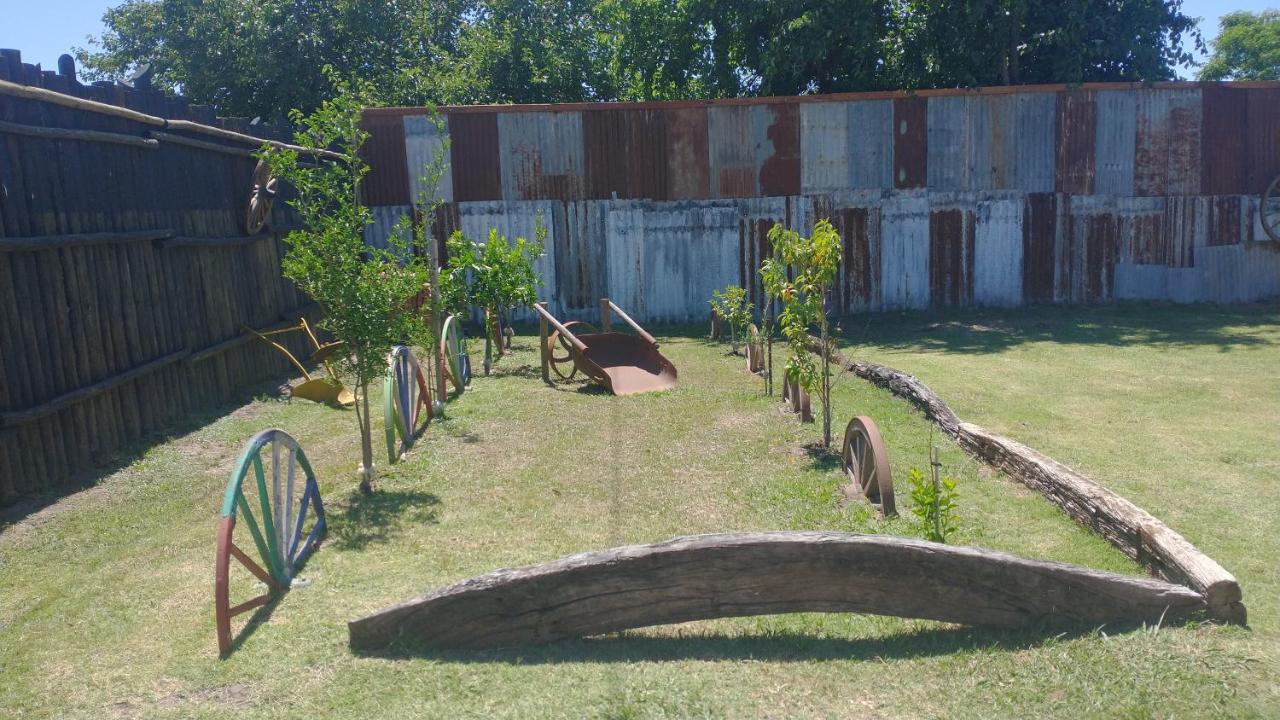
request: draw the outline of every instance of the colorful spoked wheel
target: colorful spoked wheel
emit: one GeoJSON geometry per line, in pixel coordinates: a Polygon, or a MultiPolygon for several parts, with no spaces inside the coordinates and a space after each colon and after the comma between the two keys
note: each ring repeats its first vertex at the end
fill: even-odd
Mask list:
{"type": "MultiPolygon", "coordinates": [[[[547,350],[551,368],[561,380],[571,380],[576,376],[578,369],[574,360],[573,348],[568,339],[563,337],[558,329],[548,335],[547,344],[547,350]],[[562,352],[557,355],[557,348],[562,352]]],[[[578,328],[587,334],[598,333],[597,329],[588,322],[573,320],[563,324],[566,329],[578,328]]]]}
{"type": "Polygon", "coordinates": [[[271,176],[269,167],[266,162],[260,160],[254,168],[249,199],[246,212],[245,229],[246,233],[252,235],[258,233],[266,224],[270,214],[274,199],[277,193],[278,180],[271,176]]]}
{"type": "Polygon", "coordinates": [[[418,436],[431,419],[431,397],[425,377],[420,366],[412,352],[407,346],[400,345],[393,348],[388,357],[388,368],[384,384],[384,426],[389,463],[395,463],[401,455],[412,447],[418,436]]]}
{"type": "Polygon", "coordinates": [[[1259,220],[1262,228],[1268,237],[1275,242],[1280,242],[1280,175],[1273,179],[1260,199],[1259,210],[1259,220]]]}
{"type": "Polygon", "coordinates": [[[442,326],[441,337],[441,349],[446,361],[446,370],[457,394],[464,392],[471,380],[471,365],[469,355],[467,354],[460,319],[453,315],[449,315],[445,320],[442,326]]]}
{"type": "Polygon", "coordinates": [[[279,429],[268,429],[253,436],[248,442],[226,490],[218,533],[215,566],[215,604],[217,635],[220,653],[224,656],[231,651],[233,642],[231,623],[233,617],[267,604],[287,590],[326,532],[325,514],[316,479],[304,453],[294,438],[279,429]],[[231,562],[232,558],[267,588],[265,594],[231,605],[231,562]]]}
{"type": "Polygon", "coordinates": [[[887,517],[896,515],[894,488],[884,443],[878,427],[870,417],[858,416],[852,419],[846,429],[841,453],[843,470],[850,482],[844,491],[847,498],[864,497],[880,507],[882,514],[887,517]]]}

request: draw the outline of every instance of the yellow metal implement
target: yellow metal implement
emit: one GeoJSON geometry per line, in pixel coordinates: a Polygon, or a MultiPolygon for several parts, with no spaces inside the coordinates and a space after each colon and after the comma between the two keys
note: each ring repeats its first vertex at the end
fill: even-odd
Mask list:
{"type": "Polygon", "coordinates": [[[263,333],[246,326],[244,329],[283,353],[302,375],[305,381],[291,388],[292,396],[298,397],[322,403],[349,406],[355,403],[355,395],[342,384],[328,360],[341,346],[342,342],[333,342],[322,345],[318,340],[310,325],[305,318],[300,318],[299,325],[263,333]],[[304,365],[284,346],[271,338],[272,336],[299,331],[305,332],[315,348],[309,359],[313,362],[324,362],[328,378],[313,378],[304,365]]]}

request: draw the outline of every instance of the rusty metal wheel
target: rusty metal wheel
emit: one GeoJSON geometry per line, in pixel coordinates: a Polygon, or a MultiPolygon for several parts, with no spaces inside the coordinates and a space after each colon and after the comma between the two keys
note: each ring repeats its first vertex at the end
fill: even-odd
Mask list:
{"type": "Polygon", "coordinates": [[[1277,176],[1270,184],[1260,199],[1259,210],[1259,217],[1262,228],[1268,237],[1275,242],[1280,242],[1280,176],[1277,176]]]}
{"type": "Polygon", "coordinates": [[[866,497],[880,508],[885,517],[896,515],[893,484],[886,451],[882,437],[874,421],[867,416],[857,416],[850,421],[845,432],[841,456],[843,469],[851,483],[844,489],[845,498],[866,497]]]}
{"type": "MultiPolygon", "coordinates": [[[[551,367],[555,374],[563,380],[572,380],[576,375],[578,369],[574,360],[572,347],[567,339],[561,337],[560,331],[557,329],[548,336],[547,343],[547,350],[551,367]],[[562,355],[556,355],[557,348],[563,351],[562,355]]],[[[598,333],[597,329],[589,323],[575,320],[563,323],[564,327],[571,330],[576,327],[582,328],[588,333],[598,333]]]]}
{"type": "Polygon", "coordinates": [[[246,215],[245,232],[250,235],[257,234],[265,225],[270,215],[271,210],[277,191],[278,180],[270,175],[270,168],[265,162],[260,160],[253,171],[252,184],[246,215]]]}

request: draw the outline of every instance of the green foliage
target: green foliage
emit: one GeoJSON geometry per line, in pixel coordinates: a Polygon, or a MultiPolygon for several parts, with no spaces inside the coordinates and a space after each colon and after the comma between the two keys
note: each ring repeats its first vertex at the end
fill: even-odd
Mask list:
{"type": "Polygon", "coordinates": [[[938,478],[935,472],[933,479],[926,479],[918,468],[911,467],[908,478],[911,486],[912,513],[917,518],[923,537],[930,541],[943,543],[958,530],[957,501],[956,481],[951,478],[938,478]]]}
{"type": "Polygon", "coordinates": [[[828,347],[829,328],[825,302],[839,267],[842,251],[842,240],[828,220],[822,219],[815,224],[812,235],[808,239],[778,223],[772,227],[768,236],[774,250],[774,256],[764,261],[760,273],[766,293],[783,301],[783,308],[778,318],[782,334],[792,348],[792,355],[785,372],[797,381],[812,395],[819,397],[822,406],[824,443],[829,446],[831,442],[830,417],[830,398],[831,374],[828,355],[824,352],[815,356],[809,349],[809,335],[816,328],[823,347],[828,347]]]}
{"type": "Polygon", "coordinates": [[[543,282],[534,267],[534,262],[542,255],[547,232],[539,217],[535,230],[535,239],[531,241],[521,237],[513,244],[492,228],[485,243],[474,243],[460,231],[456,231],[447,241],[449,253],[447,264],[441,275],[442,305],[451,311],[460,312],[471,306],[477,306],[493,312],[501,313],[515,307],[530,306],[537,301],[537,289],[543,282]]]}
{"type": "Polygon", "coordinates": [[[747,326],[751,322],[754,305],[747,300],[747,293],[745,289],[739,286],[730,284],[721,290],[713,291],[709,304],[721,319],[729,325],[732,345],[736,352],[739,337],[745,336],[747,326]]]}
{"type": "Polygon", "coordinates": [[[1234,12],[1221,17],[1219,35],[1212,41],[1213,53],[1198,75],[1199,80],[1211,81],[1230,80],[1253,81],[1267,81],[1280,79],[1280,10],[1266,10],[1258,13],[1234,12]]]}
{"type": "Polygon", "coordinates": [[[401,236],[394,234],[388,249],[371,248],[363,242],[364,229],[371,223],[371,211],[359,202],[359,186],[369,167],[359,158],[359,150],[368,135],[359,128],[360,111],[368,104],[371,91],[365,84],[335,80],[339,95],[325,102],[310,116],[295,112],[292,119],[301,128],[294,139],[299,146],[337,150],[345,159],[302,162],[298,152],[264,145],[259,156],[270,165],[273,174],[297,189],[297,198],[289,202],[302,219],[303,229],[289,233],[282,273],[319,304],[325,314],[319,325],[345,344],[345,352],[334,358],[337,368],[357,387],[357,415],[365,451],[363,467],[372,468],[367,385],[384,371],[383,358],[393,345],[412,335],[415,318],[405,308],[405,300],[419,291],[430,277],[426,265],[412,254],[401,236]]]}

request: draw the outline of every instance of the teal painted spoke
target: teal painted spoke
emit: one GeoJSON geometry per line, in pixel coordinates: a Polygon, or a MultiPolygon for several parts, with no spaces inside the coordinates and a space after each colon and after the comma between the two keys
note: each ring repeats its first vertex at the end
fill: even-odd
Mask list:
{"type": "Polygon", "coordinates": [[[269,560],[275,577],[282,582],[288,582],[288,577],[282,565],[274,523],[272,510],[260,454],[255,454],[253,458],[253,465],[258,487],[259,498],[263,516],[264,532],[270,553],[269,560]]]}

